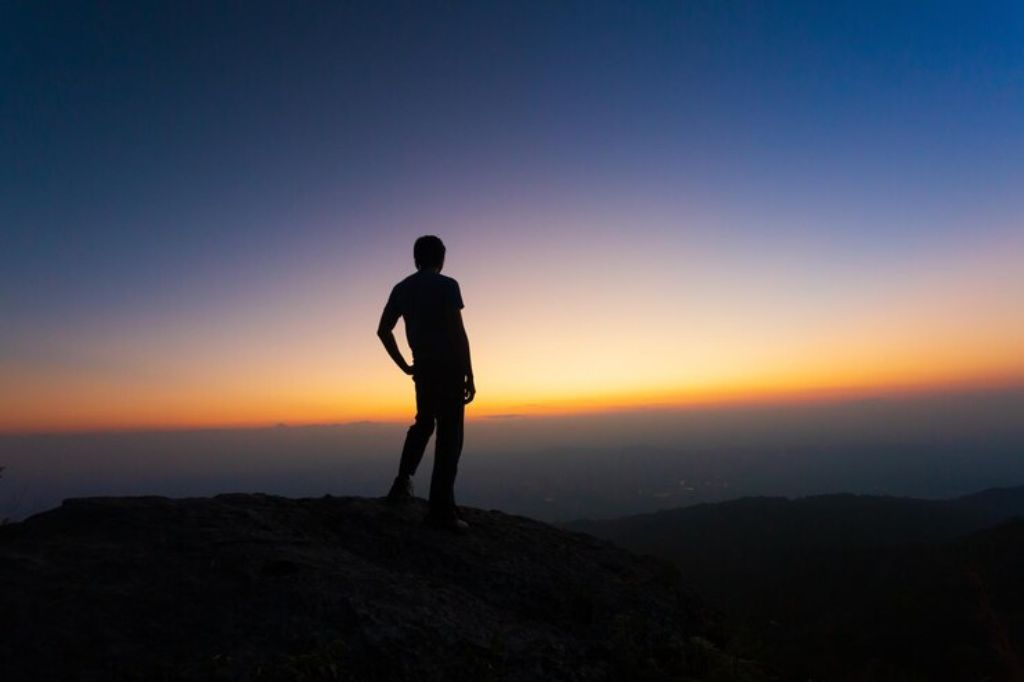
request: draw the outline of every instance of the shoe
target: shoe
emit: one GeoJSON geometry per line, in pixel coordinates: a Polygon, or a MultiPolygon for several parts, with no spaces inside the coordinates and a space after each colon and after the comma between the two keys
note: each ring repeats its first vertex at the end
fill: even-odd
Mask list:
{"type": "Polygon", "coordinates": [[[468,530],[470,526],[466,521],[457,516],[457,514],[446,515],[428,514],[424,520],[425,524],[434,528],[460,533],[468,530]]]}
{"type": "Polygon", "coordinates": [[[387,500],[391,502],[402,502],[414,499],[414,488],[412,479],[410,477],[401,475],[396,477],[387,496],[387,500]]]}

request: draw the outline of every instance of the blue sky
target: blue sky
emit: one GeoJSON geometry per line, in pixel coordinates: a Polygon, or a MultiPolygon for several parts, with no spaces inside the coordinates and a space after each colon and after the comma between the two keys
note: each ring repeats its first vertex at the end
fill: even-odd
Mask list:
{"type": "MultiPolygon", "coordinates": [[[[687,249],[706,240],[741,253],[730,267],[786,267],[789,257],[836,278],[821,286],[843,306],[845,292],[903,273],[954,267],[957,253],[1019,244],[1024,150],[1024,10],[1019,3],[718,2],[328,3],[152,3],[54,4],[24,2],[0,7],[0,221],[4,249],[0,250],[0,351],[22,377],[98,363],[75,346],[100,345],[141,327],[138,346],[167,326],[189,329],[220,318],[241,336],[267,313],[236,314],[240,309],[278,307],[284,320],[307,304],[310,316],[342,311],[377,308],[358,283],[396,278],[407,265],[408,242],[418,233],[437,231],[463,250],[462,270],[482,279],[487,261],[503,272],[543,252],[579,254],[564,275],[584,279],[587,262],[603,267],[621,253],[636,277],[672,280],[664,247],[687,249]],[[509,246],[509,232],[519,230],[538,247],[509,246]],[[656,217],[686,214],[683,228],[656,217]]],[[[522,286],[509,274],[506,288],[522,286]]]]}

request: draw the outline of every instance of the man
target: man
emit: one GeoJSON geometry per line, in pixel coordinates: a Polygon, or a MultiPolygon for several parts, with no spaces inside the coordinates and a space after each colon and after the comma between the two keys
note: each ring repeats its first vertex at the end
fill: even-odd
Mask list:
{"type": "Polygon", "coordinates": [[[435,456],[430,488],[428,523],[453,530],[465,530],[469,525],[458,516],[454,500],[454,483],[463,440],[464,406],[474,400],[475,389],[468,341],[460,311],[464,308],[458,283],[453,279],[440,274],[445,259],[445,247],[438,237],[429,235],[418,238],[414,245],[414,259],[417,270],[394,287],[383,311],[377,333],[390,357],[402,371],[414,378],[416,393],[416,417],[407,434],[401,457],[399,472],[387,497],[393,501],[411,500],[413,494],[412,479],[424,454],[427,443],[436,428],[435,456]],[[413,364],[409,366],[398,347],[393,330],[400,316],[404,319],[407,340],[413,354],[413,364]]]}

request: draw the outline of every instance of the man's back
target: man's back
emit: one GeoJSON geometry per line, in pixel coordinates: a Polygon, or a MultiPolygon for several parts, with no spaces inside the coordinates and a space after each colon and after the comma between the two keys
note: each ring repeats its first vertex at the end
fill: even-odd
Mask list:
{"type": "Polygon", "coordinates": [[[464,307],[458,283],[453,279],[435,272],[420,270],[401,281],[393,288],[384,312],[386,318],[397,321],[398,316],[404,317],[407,341],[413,353],[415,363],[454,365],[460,361],[460,348],[457,330],[453,324],[454,313],[464,307]]]}

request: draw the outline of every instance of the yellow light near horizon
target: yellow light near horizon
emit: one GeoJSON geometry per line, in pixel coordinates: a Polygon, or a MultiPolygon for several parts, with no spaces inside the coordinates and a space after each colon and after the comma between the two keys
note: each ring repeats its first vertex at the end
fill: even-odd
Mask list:
{"type": "MultiPolygon", "coordinates": [[[[883,286],[840,292],[834,300],[788,282],[762,283],[756,274],[743,281],[690,269],[692,281],[676,282],[672,263],[649,263],[656,273],[636,272],[644,263],[637,255],[623,272],[610,269],[616,261],[596,264],[609,269],[585,269],[568,283],[557,257],[543,268],[498,278],[472,270],[462,280],[467,306],[464,314],[472,342],[479,395],[469,412],[470,418],[512,413],[537,415],[729,401],[801,399],[891,391],[1024,384],[1023,238],[994,244],[976,253],[944,257],[913,273],[890,275],[883,286]]],[[[408,420],[414,411],[412,382],[394,368],[373,335],[383,296],[372,284],[352,295],[360,305],[334,317],[320,312],[328,306],[286,299],[273,306],[262,300],[245,309],[213,311],[190,321],[78,335],[64,344],[83,359],[25,366],[0,361],[0,432],[87,429],[291,424],[376,420],[408,420]]]]}

